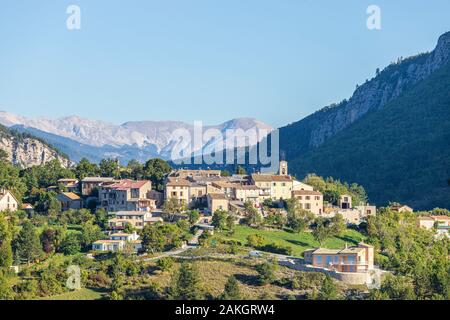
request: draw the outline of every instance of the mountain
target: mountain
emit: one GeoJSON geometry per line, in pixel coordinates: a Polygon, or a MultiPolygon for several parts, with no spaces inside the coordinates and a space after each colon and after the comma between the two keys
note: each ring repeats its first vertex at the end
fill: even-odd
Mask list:
{"type": "Polygon", "coordinates": [[[290,170],[300,177],[311,172],[324,176],[332,176],[343,180],[362,184],[368,192],[370,199],[377,204],[385,204],[389,201],[397,201],[405,203],[417,209],[427,209],[438,206],[450,208],[450,188],[449,183],[450,173],[450,32],[440,36],[436,49],[432,52],[403,60],[389,66],[375,77],[358,88],[350,99],[332,107],[327,107],[296,123],[280,129],[280,147],[290,162],[290,170]],[[292,144],[293,138],[298,143],[292,144]]]}
{"type": "MultiPolygon", "coordinates": [[[[96,120],[85,119],[75,116],[71,116],[57,119],[35,118],[27,118],[0,110],[0,123],[4,125],[15,129],[21,132],[27,132],[46,140],[70,156],[71,160],[79,161],[83,156],[93,161],[98,161],[103,158],[118,158],[124,161],[134,159],[145,161],[153,157],[161,157],[169,160],[176,142],[172,136],[174,130],[183,129],[193,136],[194,125],[176,121],[133,121],[118,125],[96,120]]],[[[253,127],[269,132],[274,129],[270,126],[257,120],[248,118],[232,119],[219,125],[203,127],[203,131],[210,129],[217,129],[224,137],[227,129],[239,129],[246,130],[253,127]]],[[[216,142],[212,140],[199,145],[200,149],[193,148],[193,152],[207,147],[211,148],[216,142]]]]}
{"type": "Polygon", "coordinates": [[[450,59],[450,31],[441,36],[435,49],[431,52],[406,59],[392,64],[382,71],[378,73],[376,77],[357,87],[351,98],[336,104],[328,106],[301,120],[284,127],[280,128],[280,147],[287,158],[295,158],[305,153],[309,150],[319,146],[339,132],[343,130],[368,113],[380,109],[389,102],[398,97],[447,63],[450,59]],[[295,145],[291,141],[296,141],[295,145]]]}
{"type": "Polygon", "coordinates": [[[1,125],[0,126],[0,149],[6,151],[9,160],[14,164],[24,167],[31,167],[29,166],[44,164],[55,159],[59,160],[64,167],[68,167],[71,165],[71,161],[62,153],[39,138],[26,134],[22,134],[13,130],[11,130],[1,125]]]}

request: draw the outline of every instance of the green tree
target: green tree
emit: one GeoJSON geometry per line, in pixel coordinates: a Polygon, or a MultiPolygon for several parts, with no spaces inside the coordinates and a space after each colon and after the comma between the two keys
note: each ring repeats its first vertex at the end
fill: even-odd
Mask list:
{"type": "Polygon", "coordinates": [[[259,275],[258,279],[260,285],[265,285],[270,283],[274,281],[275,279],[275,272],[277,268],[277,266],[273,263],[269,262],[265,262],[256,266],[256,271],[257,271],[259,275]]]}
{"type": "Polygon", "coordinates": [[[333,230],[331,225],[330,220],[322,217],[317,217],[311,227],[312,227],[312,234],[315,240],[319,242],[320,246],[322,246],[325,240],[332,236],[333,234],[333,230]]]}
{"type": "Polygon", "coordinates": [[[340,299],[340,296],[336,286],[334,282],[329,275],[326,275],[326,276],[320,289],[318,293],[318,297],[316,297],[320,300],[336,300],[340,299]]]}
{"type": "Polygon", "coordinates": [[[245,223],[249,226],[259,226],[262,222],[262,217],[261,215],[256,208],[254,208],[253,204],[249,201],[248,201],[244,203],[244,213],[246,217],[245,219],[245,223]]]}
{"type": "Polygon", "coordinates": [[[247,242],[248,246],[252,247],[257,248],[263,247],[266,243],[266,238],[259,234],[252,234],[247,237],[247,242]]]}
{"type": "Polygon", "coordinates": [[[216,229],[221,230],[226,229],[227,223],[227,217],[228,215],[226,211],[218,209],[218,210],[215,211],[212,218],[212,224],[216,229]]]}
{"type": "Polygon", "coordinates": [[[188,219],[191,225],[195,224],[198,221],[200,217],[200,212],[196,209],[192,210],[189,210],[187,214],[188,215],[188,219]]]}
{"type": "Polygon", "coordinates": [[[122,178],[127,178],[135,180],[139,180],[143,179],[144,175],[144,165],[139,162],[139,161],[133,159],[128,162],[128,163],[126,167],[126,176],[123,176],[123,174],[122,174],[122,178]]]}
{"type": "Polygon", "coordinates": [[[82,248],[86,250],[89,249],[93,242],[97,241],[103,237],[103,234],[99,226],[95,225],[92,221],[88,221],[82,224],[82,231],[80,237],[80,241],[82,248]]]}
{"type": "Polygon", "coordinates": [[[95,177],[99,175],[100,175],[100,169],[96,163],[91,163],[88,159],[84,158],[82,158],[78,163],[74,169],[74,172],[76,176],[80,181],[87,177],[95,177]]]}
{"type": "Polygon", "coordinates": [[[9,268],[12,264],[13,260],[12,243],[12,230],[11,226],[6,219],[0,216],[0,277],[5,272],[9,270],[9,268]]]}
{"type": "Polygon", "coordinates": [[[68,233],[64,238],[61,243],[59,249],[59,251],[65,254],[66,255],[74,255],[80,252],[81,250],[81,246],[80,239],[79,235],[78,235],[74,233],[68,233]]]}
{"type": "Polygon", "coordinates": [[[294,231],[297,232],[301,232],[305,230],[310,224],[314,218],[314,214],[307,210],[302,209],[299,202],[297,198],[292,198],[287,201],[287,214],[286,225],[294,231]]]}
{"type": "Polygon", "coordinates": [[[152,184],[155,189],[160,191],[164,190],[164,177],[173,170],[167,162],[163,160],[158,158],[154,158],[147,161],[144,166],[144,174],[145,178],[151,180],[152,184]]]}
{"type": "Polygon", "coordinates": [[[178,300],[198,300],[204,297],[200,286],[200,282],[199,273],[197,268],[194,264],[185,262],[180,267],[177,273],[173,279],[173,283],[171,293],[171,298],[178,300]]]}
{"type": "Polygon", "coordinates": [[[42,251],[39,236],[36,229],[31,222],[25,222],[13,243],[14,249],[19,259],[26,261],[28,263],[32,262],[38,259],[42,256],[42,251]]]}
{"type": "Polygon", "coordinates": [[[101,176],[103,177],[107,177],[120,178],[120,166],[118,160],[114,159],[102,159],[99,166],[101,176]]]}
{"type": "Polygon", "coordinates": [[[240,290],[239,285],[236,279],[232,274],[231,276],[229,276],[224,288],[224,291],[221,297],[222,300],[240,300],[242,296],[240,290]]]}
{"type": "Polygon", "coordinates": [[[168,271],[172,269],[174,265],[174,260],[170,257],[164,257],[162,258],[161,258],[157,261],[157,265],[161,271],[168,271]]]}
{"type": "Polygon", "coordinates": [[[171,224],[155,224],[153,225],[147,225],[141,230],[141,234],[142,244],[145,250],[152,253],[171,249],[180,246],[184,238],[183,232],[178,226],[171,224]]]}

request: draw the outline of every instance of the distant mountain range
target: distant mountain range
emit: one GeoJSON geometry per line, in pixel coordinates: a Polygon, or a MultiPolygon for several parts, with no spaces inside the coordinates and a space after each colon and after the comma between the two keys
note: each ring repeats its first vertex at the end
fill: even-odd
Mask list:
{"type": "MultiPolygon", "coordinates": [[[[117,158],[125,162],[131,159],[145,161],[154,157],[160,157],[168,160],[176,143],[171,137],[173,132],[178,129],[185,129],[193,136],[194,125],[177,121],[141,121],[127,122],[120,125],[72,116],[57,119],[39,118],[29,118],[17,115],[4,111],[0,111],[0,123],[17,131],[28,133],[43,139],[69,156],[72,161],[79,161],[83,156],[93,161],[98,161],[104,158],[117,158]]],[[[241,118],[228,121],[219,125],[211,126],[204,126],[203,130],[217,129],[225,136],[227,129],[239,129],[246,130],[254,127],[263,131],[270,132],[274,128],[258,120],[249,118],[241,118]]],[[[212,148],[216,141],[212,140],[203,142],[200,148],[212,148]]],[[[193,152],[198,151],[194,147],[193,152]]]]}

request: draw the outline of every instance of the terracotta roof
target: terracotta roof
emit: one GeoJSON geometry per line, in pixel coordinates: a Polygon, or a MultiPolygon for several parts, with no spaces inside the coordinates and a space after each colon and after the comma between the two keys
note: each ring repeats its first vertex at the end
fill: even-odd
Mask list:
{"type": "Polygon", "coordinates": [[[22,203],[22,209],[33,209],[33,206],[32,205],[28,203],[24,203],[23,205],[22,203]]]}
{"type": "Polygon", "coordinates": [[[288,176],[273,175],[259,174],[252,174],[252,176],[251,176],[253,181],[262,182],[273,182],[271,181],[280,182],[291,182],[293,181],[292,177],[288,176]]]}
{"type": "Polygon", "coordinates": [[[119,211],[114,214],[117,216],[124,216],[122,215],[131,216],[143,216],[148,212],[138,211],[119,211]]]}
{"type": "Polygon", "coordinates": [[[236,189],[247,190],[260,190],[260,188],[258,186],[254,185],[239,185],[235,186],[236,189]]]}
{"type": "Polygon", "coordinates": [[[211,199],[216,200],[228,200],[227,196],[225,194],[219,193],[209,193],[208,195],[211,199]]]}
{"type": "Polygon", "coordinates": [[[57,180],[59,182],[77,182],[78,180],[74,178],[66,178],[57,180]]]}
{"type": "Polygon", "coordinates": [[[82,182],[110,182],[114,181],[114,178],[110,177],[87,177],[83,179],[82,182]]]}
{"type": "Polygon", "coordinates": [[[167,183],[166,181],[166,186],[186,186],[184,187],[190,186],[190,182],[188,180],[181,178],[168,178],[167,183]]]}
{"type": "Polygon", "coordinates": [[[142,180],[136,181],[125,179],[127,180],[121,180],[117,181],[114,183],[106,186],[106,188],[112,189],[119,190],[136,189],[142,187],[151,181],[147,180],[142,180]]]}
{"type": "Polygon", "coordinates": [[[81,198],[76,194],[72,192],[62,192],[61,194],[68,198],[72,200],[81,200],[81,198]]]}
{"type": "Polygon", "coordinates": [[[420,216],[422,217],[418,217],[418,220],[430,221],[434,221],[434,219],[428,216],[420,216]]]}
{"type": "Polygon", "coordinates": [[[448,216],[442,215],[440,216],[430,216],[431,219],[436,220],[450,220],[450,217],[448,216]]]}
{"type": "Polygon", "coordinates": [[[322,193],[318,191],[302,190],[295,190],[291,192],[295,195],[318,195],[322,196],[322,193]]]}

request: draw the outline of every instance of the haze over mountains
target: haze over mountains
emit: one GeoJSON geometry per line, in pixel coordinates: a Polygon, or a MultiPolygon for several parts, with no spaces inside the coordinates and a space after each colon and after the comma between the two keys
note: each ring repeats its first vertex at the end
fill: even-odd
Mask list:
{"type": "MultiPolygon", "coordinates": [[[[29,118],[4,111],[0,111],[0,123],[19,132],[26,132],[43,139],[69,156],[72,160],[77,161],[84,157],[94,161],[98,161],[104,158],[118,158],[124,161],[134,159],[145,161],[152,157],[170,158],[175,142],[171,137],[173,132],[178,129],[185,129],[193,135],[194,125],[178,121],[131,121],[118,125],[106,122],[81,118],[76,116],[70,116],[56,119],[42,118],[29,118]]],[[[219,130],[224,136],[227,129],[240,129],[245,130],[255,127],[268,133],[274,129],[270,126],[256,119],[246,118],[238,118],[218,125],[202,127],[204,131],[212,128],[219,130]]],[[[215,141],[205,141],[201,148],[207,147],[211,148],[215,141]]]]}

